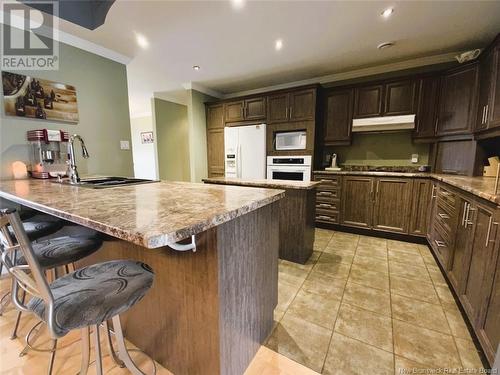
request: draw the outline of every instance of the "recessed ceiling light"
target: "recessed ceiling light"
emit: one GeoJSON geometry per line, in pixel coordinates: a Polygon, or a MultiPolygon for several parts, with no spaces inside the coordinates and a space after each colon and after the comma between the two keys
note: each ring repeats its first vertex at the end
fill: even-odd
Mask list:
{"type": "Polygon", "coordinates": [[[144,49],[148,48],[149,47],[149,43],[146,37],[143,35],[139,33],[136,33],[136,41],[139,46],[144,49]]]}
{"type": "Polygon", "coordinates": [[[193,67],[192,67],[194,70],[199,71],[201,69],[199,65],[193,65],[193,67]]]}
{"type": "Polygon", "coordinates": [[[283,45],[283,40],[281,39],[277,39],[275,42],[275,49],[278,51],[282,49],[283,45]]]}
{"type": "Polygon", "coordinates": [[[385,18],[386,18],[390,17],[393,14],[394,10],[394,8],[390,7],[386,9],[380,14],[385,18]]]}
{"type": "Polygon", "coordinates": [[[245,0],[231,0],[232,7],[237,10],[242,9],[245,5],[245,0]]]}
{"type": "Polygon", "coordinates": [[[395,43],[393,42],[384,42],[380,44],[376,47],[380,50],[386,49],[391,47],[395,45],[395,43]]]}

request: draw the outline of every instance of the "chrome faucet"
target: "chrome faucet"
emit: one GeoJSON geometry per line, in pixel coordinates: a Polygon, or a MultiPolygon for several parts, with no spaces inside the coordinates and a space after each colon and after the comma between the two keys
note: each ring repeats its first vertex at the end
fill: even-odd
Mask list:
{"type": "Polygon", "coordinates": [[[78,174],[76,163],[75,153],[74,148],[74,142],[77,138],[80,141],[82,150],[82,155],[85,159],[89,158],[89,154],[85,145],[84,141],[80,135],[75,134],[70,137],[68,145],[68,153],[69,157],[68,166],[68,173],[69,179],[71,184],[76,184],[80,182],[80,178],[78,174]]]}

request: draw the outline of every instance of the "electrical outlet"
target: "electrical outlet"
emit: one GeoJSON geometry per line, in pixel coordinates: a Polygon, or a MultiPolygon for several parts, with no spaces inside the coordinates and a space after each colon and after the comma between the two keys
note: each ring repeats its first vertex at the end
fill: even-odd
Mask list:
{"type": "Polygon", "coordinates": [[[130,144],[128,140],[121,140],[120,143],[120,149],[123,150],[130,150],[130,144]]]}
{"type": "Polygon", "coordinates": [[[412,154],[411,157],[411,162],[414,163],[418,163],[419,157],[419,155],[417,154],[412,154]]]}

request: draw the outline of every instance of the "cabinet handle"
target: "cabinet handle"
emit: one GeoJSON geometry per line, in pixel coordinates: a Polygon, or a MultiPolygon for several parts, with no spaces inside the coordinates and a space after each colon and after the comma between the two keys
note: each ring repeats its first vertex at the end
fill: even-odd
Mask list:
{"type": "Polygon", "coordinates": [[[330,208],[333,207],[331,204],[321,203],[317,205],[320,207],[326,207],[330,208]]]}
{"type": "MultiPolygon", "coordinates": [[[[493,221],[493,216],[490,216],[489,221],[487,233],[485,244],[485,247],[488,247],[490,240],[490,236],[492,225],[497,225],[500,223],[494,222],[493,221]]],[[[493,242],[495,241],[490,241],[493,242]]]]}
{"type": "Polygon", "coordinates": [[[327,216],[319,215],[321,216],[316,216],[316,219],[328,220],[332,220],[333,219],[327,216]]]}
{"type": "Polygon", "coordinates": [[[487,124],[488,120],[489,104],[487,104],[485,108],[485,116],[484,123],[487,124]]]}
{"type": "Polygon", "coordinates": [[[462,226],[466,227],[466,212],[469,204],[470,203],[466,202],[465,201],[464,206],[462,220],[462,226]]]}
{"type": "Polygon", "coordinates": [[[379,187],[380,181],[377,181],[376,192],[376,196],[375,194],[376,199],[378,199],[379,193],[379,187]]]}
{"type": "Polygon", "coordinates": [[[443,219],[449,219],[450,217],[450,216],[444,213],[438,213],[438,216],[443,219]]]}
{"type": "Polygon", "coordinates": [[[435,123],[435,134],[437,134],[438,130],[439,119],[437,116],[435,123]]]}
{"type": "Polygon", "coordinates": [[[294,107],[290,107],[290,111],[289,109],[290,115],[290,120],[292,117],[292,108],[294,107]]]}
{"type": "Polygon", "coordinates": [[[288,118],[288,107],[286,107],[285,112],[285,116],[287,120],[288,118]]]}
{"type": "Polygon", "coordinates": [[[371,183],[370,194],[372,201],[374,201],[374,182],[372,179],[371,183]]]}
{"type": "Polygon", "coordinates": [[[431,201],[436,198],[436,195],[434,194],[436,189],[436,185],[433,185],[431,195],[431,201]]]}
{"type": "Polygon", "coordinates": [[[483,106],[482,117],[481,125],[482,124],[486,123],[485,122],[485,114],[486,106],[483,106]]]}
{"type": "Polygon", "coordinates": [[[332,192],[328,192],[322,191],[324,192],[319,192],[316,194],[322,196],[326,195],[329,196],[334,194],[332,192]]]}
{"type": "Polygon", "coordinates": [[[469,219],[469,215],[471,211],[475,211],[476,209],[471,207],[471,205],[469,204],[467,209],[466,220],[465,227],[467,227],[469,225],[473,225],[474,223],[470,220],[469,219]]]}
{"type": "Polygon", "coordinates": [[[446,247],[446,245],[443,241],[435,240],[436,245],[439,247],[446,247]]]}

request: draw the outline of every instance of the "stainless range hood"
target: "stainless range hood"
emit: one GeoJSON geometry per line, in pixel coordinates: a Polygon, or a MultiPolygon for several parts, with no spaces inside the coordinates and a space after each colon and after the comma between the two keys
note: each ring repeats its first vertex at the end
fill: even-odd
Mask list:
{"type": "Polygon", "coordinates": [[[376,132],[387,131],[406,130],[415,128],[415,115],[413,114],[411,115],[389,116],[368,118],[358,119],[353,120],[352,132],[376,132]]]}

